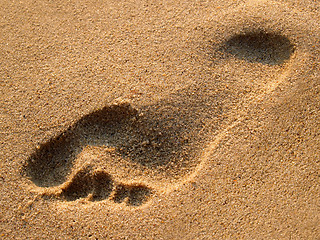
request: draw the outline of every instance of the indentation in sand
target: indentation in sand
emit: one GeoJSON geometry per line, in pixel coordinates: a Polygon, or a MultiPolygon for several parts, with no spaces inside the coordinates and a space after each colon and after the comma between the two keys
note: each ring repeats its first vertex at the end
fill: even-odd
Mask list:
{"type": "Polygon", "coordinates": [[[142,177],[149,173],[157,175],[159,180],[162,172],[169,178],[183,173],[186,169],[180,169],[180,165],[188,166],[188,159],[182,159],[186,163],[174,164],[175,156],[179,156],[179,148],[188,142],[179,140],[179,131],[172,130],[168,132],[168,126],[163,123],[154,121],[145,116],[140,116],[137,110],[127,103],[121,103],[102,108],[86,115],[64,132],[39,146],[30,157],[24,167],[24,171],[37,187],[57,189],[52,194],[52,190],[48,195],[67,201],[73,201],[84,198],[90,201],[98,201],[108,199],[116,203],[124,202],[129,206],[137,206],[145,202],[154,191],[153,187],[142,182],[148,180],[142,177]]]}
{"type": "MultiPolygon", "coordinates": [[[[128,103],[113,104],[94,111],[84,116],[59,135],[40,145],[29,158],[23,170],[34,184],[42,188],[50,188],[56,190],[48,191],[45,195],[64,201],[75,201],[82,199],[92,202],[106,200],[112,203],[124,203],[128,206],[139,206],[147,202],[156,191],[164,188],[169,190],[172,182],[186,181],[185,175],[193,176],[202,160],[195,154],[201,147],[201,142],[206,136],[200,136],[186,137],[190,131],[194,135],[199,130],[203,131],[205,125],[197,125],[198,119],[193,119],[193,112],[195,108],[198,113],[202,109],[208,109],[206,100],[204,106],[192,89],[186,90],[176,97],[180,98],[180,112],[175,112],[169,108],[178,109],[174,103],[167,102],[145,108],[143,115],[128,103]],[[159,108],[157,114],[153,112],[154,108],[159,108]],[[187,93],[191,90],[192,94],[187,93]]],[[[280,64],[287,59],[291,53],[291,45],[280,36],[256,35],[237,35],[226,42],[226,46],[232,49],[230,53],[248,60],[263,61],[268,65],[280,64]],[[277,44],[273,45],[269,41],[282,40],[281,46],[285,46],[283,51],[277,48],[277,44]]],[[[240,101],[250,103],[255,96],[249,93],[240,101]]],[[[219,114],[223,105],[211,109],[213,114],[219,114]]],[[[222,125],[222,121],[218,119],[216,126],[222,125]]],[[[261,88],[263,94],[267,93],[266,89],[261,88]]],[[[241,121],[243,115],[237,119],[241,121]]],[[[264,86],[269,86],[273,81],[264,86]]],[[[280,82],[276,81],[276,85],[280,82]]],[[[216,136],[220,136],[218,132],[216,136]]]]}
{"type": "Polygon", "coordinates": [[[77,172],[75,176],[64,186],[62,187],[62,191],[60,195],[63,198],[69,201],[73,201],[82,198],[90,197],[90,200],[94,201],[98,201],[103,200],[108,198],[112,191],[114,185],[111,176],[107,173],[103,171],[98,171],[92,172],[88,169],[82,169],[81,171],[77,172]]]}
{"type": "MultiPolygon", "coordinates": [[[[144,115],[127,103],[113,104],[94,111],[84,116],[59,135],[40,145],[28,159],[24,168],[24,172],[35,185],[43,189],[52,189],[47,191],[43,191],[44,195],[64,201],[75,201],[82,199],[92,202],[106,200],[114,204],[119,204],[123,203],[128,206],[139,206],[145,203],[159,190],[168,191],[182,183],[190,180],[204,165],[209,155],[230,130],[244,119],[251,104],[257,101],[267,94],[271,93],[289,74],[290,69],[274,65],[281,65],[290,59],[295,49],[293,44],[283,35],[250,28],[250,32],[229,34],[228,38],[220,39],[217,44],[225,54],[219,58],[219,63],[214,66],[223,70],[217,69],[216,73],[219,78],[216,82],[208,81],[197,86],[193,86],[155,105],[142,107],[144,115]],[[272,79],[266,73],[266,81],[256,84],[248,85],[248,91],[242,91],[236,71],[239,61],[230,61],[230,66],[224,66],[230,60],[224,57],[229,54],[256,65],[257,74],[262,66],[275,74],[272,79]],[[209,116],[214,117],[215,121],[210,131],[206,132],[207,125],[202,120],[208,120],[209,116]],[[232,113],[233,121],[227,118],[232,113]],[[233,99],[232,103],[228,102],[228,97],[233,99]],[[211,137],[210,144],[205,139],[211,137]],[[206,148],[205,153],[199,153],[206,148]],[[237,88],[241,94],[237,94],[237,88]]],[[[242,81],[249,81],[246,74],[242,74],[242,81]]],[[[241,70],[245,69],[246,62],[242,62],[241,70]]],[[[252,79],[257,79],[254,74],[252,79]]]]}
{"type": "Polygon", "coordinates": [[[291,43],[289,39],[284,36],[277,34],[273,33],[269,33],[262,31],[255,32],[251,32],[244,34],[238,34],[232,37],[225,43],[224,50],[228,53],[232,54],[238,58],[252,62],[258,62],[264,64],[273,65],[277,65],[282,64],[291,57],[294,51],[294,47],[291,43]]]}
{"type": "Polygon", "coordinates": [[[152,194],[152,190],[149,188],[145,186],[137,184],[133,185],[126,185],[120,184],[115,188],[113,196],[111,198],[115,203],[119,203],[124,202],[129,206],[137,206],[141,205],[145,202],[147,201],[148,197],[152,194]]]}
{"type": "Polygon", "coordinates": [[[128,206],[137,206],[141,205],[147,201],[149,197],[152,193],[152,189],[142,184],[135,183],[133,184],[127,184],[119,183],[113,180],[111,175],[109,175],[106,171],[101,169],[94,171],[89,167],[79,170],[81,171],[76,172],[74,176],[61,187],[61,191],[52,195],[52,196],[68,201],[75,201],[79,199],[86,199],[89,201],[101,201],[107,199],[116,203],[120,203],[124,202],[128,206]]]}

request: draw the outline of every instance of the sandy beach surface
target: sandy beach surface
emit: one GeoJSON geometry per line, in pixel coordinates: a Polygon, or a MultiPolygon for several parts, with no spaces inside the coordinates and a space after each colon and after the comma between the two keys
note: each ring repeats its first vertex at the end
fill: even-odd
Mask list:
{"type": "Polygon", "coordinates": [[[25,0],[17,1],[1,0],[0,8],[0,239],[320,239],[320,3],[313,0],[287,1],[237,0],[232,1],[204,0],[187,1],[179,0],[148,1],[82,0],[25,0]]]}

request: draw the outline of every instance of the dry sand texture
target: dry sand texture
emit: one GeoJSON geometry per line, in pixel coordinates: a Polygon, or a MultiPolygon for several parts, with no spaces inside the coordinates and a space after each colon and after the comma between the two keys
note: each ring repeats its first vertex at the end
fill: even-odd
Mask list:
{"type": "Polygon", "coordinates": [[[319,4],[312,1],[131,1],[0,1],[0,76],[1,102],[0,107],[1,165],[0,178],[1,189],[0,236],[4,239],[320,239],[320,137],[319,36],[319,4]]]}

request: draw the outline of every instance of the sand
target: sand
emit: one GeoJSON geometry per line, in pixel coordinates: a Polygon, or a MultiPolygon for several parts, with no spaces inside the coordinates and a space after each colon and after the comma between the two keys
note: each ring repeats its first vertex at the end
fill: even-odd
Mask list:
{"type": "Polygon", "coordinates": [[[101,1],[97,0],[89,1],[4,1],[0,2],[0,102],[0,160],[0,239],[320,239],[320,50],[320,4],[313,0],[261,1],[101,1]]]}

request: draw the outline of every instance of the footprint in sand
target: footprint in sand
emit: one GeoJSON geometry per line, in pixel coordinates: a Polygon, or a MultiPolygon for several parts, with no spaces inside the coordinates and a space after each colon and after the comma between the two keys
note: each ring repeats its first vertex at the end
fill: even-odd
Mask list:
{"type": "MultiPolygon", "coordinates": [[[[24,172],[39,189],[53,189],[45,194],[62,201],[76,201],[80,199],[90,202],[106,200],[116,204],[124,203],[128,206],[139,206],[145,203],[158,191],[169,188],[194,171],[201,161],[203,146],[212,140],[227,127],[225,123],[229,112],[235,109],[239,102],[247,102],[253,99],[242,93],[228,91],[230,101],[220,92],[212,93],[208,83],[201,86],[192,86],[180,92],[168,99],[151,106],[145,106],[138,110],[134,108],[128,103],[114,104],[92,112],[83,117],[59,135],[40,145],[28,159],[24,168],[24,172]],[[214,116],[214,124],[209,120],[214,116]],[[202,95],[198,95],[196,91],[200,91],[202,95]]],[[[230,57],[246,63],[242,67],[240,62],[234,61],[234,67],[239,67],[241,72],[247,63],[256,64],[260,67],[266,66],[265,71],[278,73],[283,64],[290,59],[294,51],[294,46],[287,37],[259,28],[231,35],[227,38],[222,39],[215,48],[216,54],[220,54],[219,58],[231,62],[230,57]]],[[[216,65],[218,76],[235,80],[229,81],[229,90],[231,85],[240,86],[236,81],[236,77],[223,71],[222,62],[216,65]]],[[[220,80],[215,83],[215,89],[224,89],[225,83],[220,80]]],[[[254,88],[266,89],[265,85],[254,88]]]]}
{"type": "Polygon", "coordinates": [[[121,167],[121,162],[132,161],[139,161],[146,164],[153,157],[149,154],[155,155],[156,147],[144,143],[156,137],[152,131],[147,131],[137,119],[138,118],[137,111],[128,104],[119,104],[110,106],[94,112],[85,116],[63,133],[42,145],[29,159],[25,169],[28,175],[35,184],[40,187],[50,187],[59,186],[58,190],[50,194],[62,200],[70,201],[74,201],[81,198],[85,198],[90,201],[99,201],[107,199],[117,203],[124,202],[128,205],[135,206],[139,205],[146,201],[154,190],[140,182],[123,182],[119,181],[106,170],[107,165],[116,172],[120,170],[116,169],[121,167]],[[147,154],[142,152],[147,150],[147,154]],[[98,151],[98,155],[94,154],[98,151]]]}
{"type": "Polygon", "coordinates": [[[271,66],[276,65],[280,65],[290,58],[294,51],[294,47],[291,43],[289,39],[281,35],[274,33],[268,33],[262,30],[260,30],[236,35],[232,37],[225,43],[223,47],[225,52],[233,55],[238,58],[251,62],[256,62],[271,66]]]}

